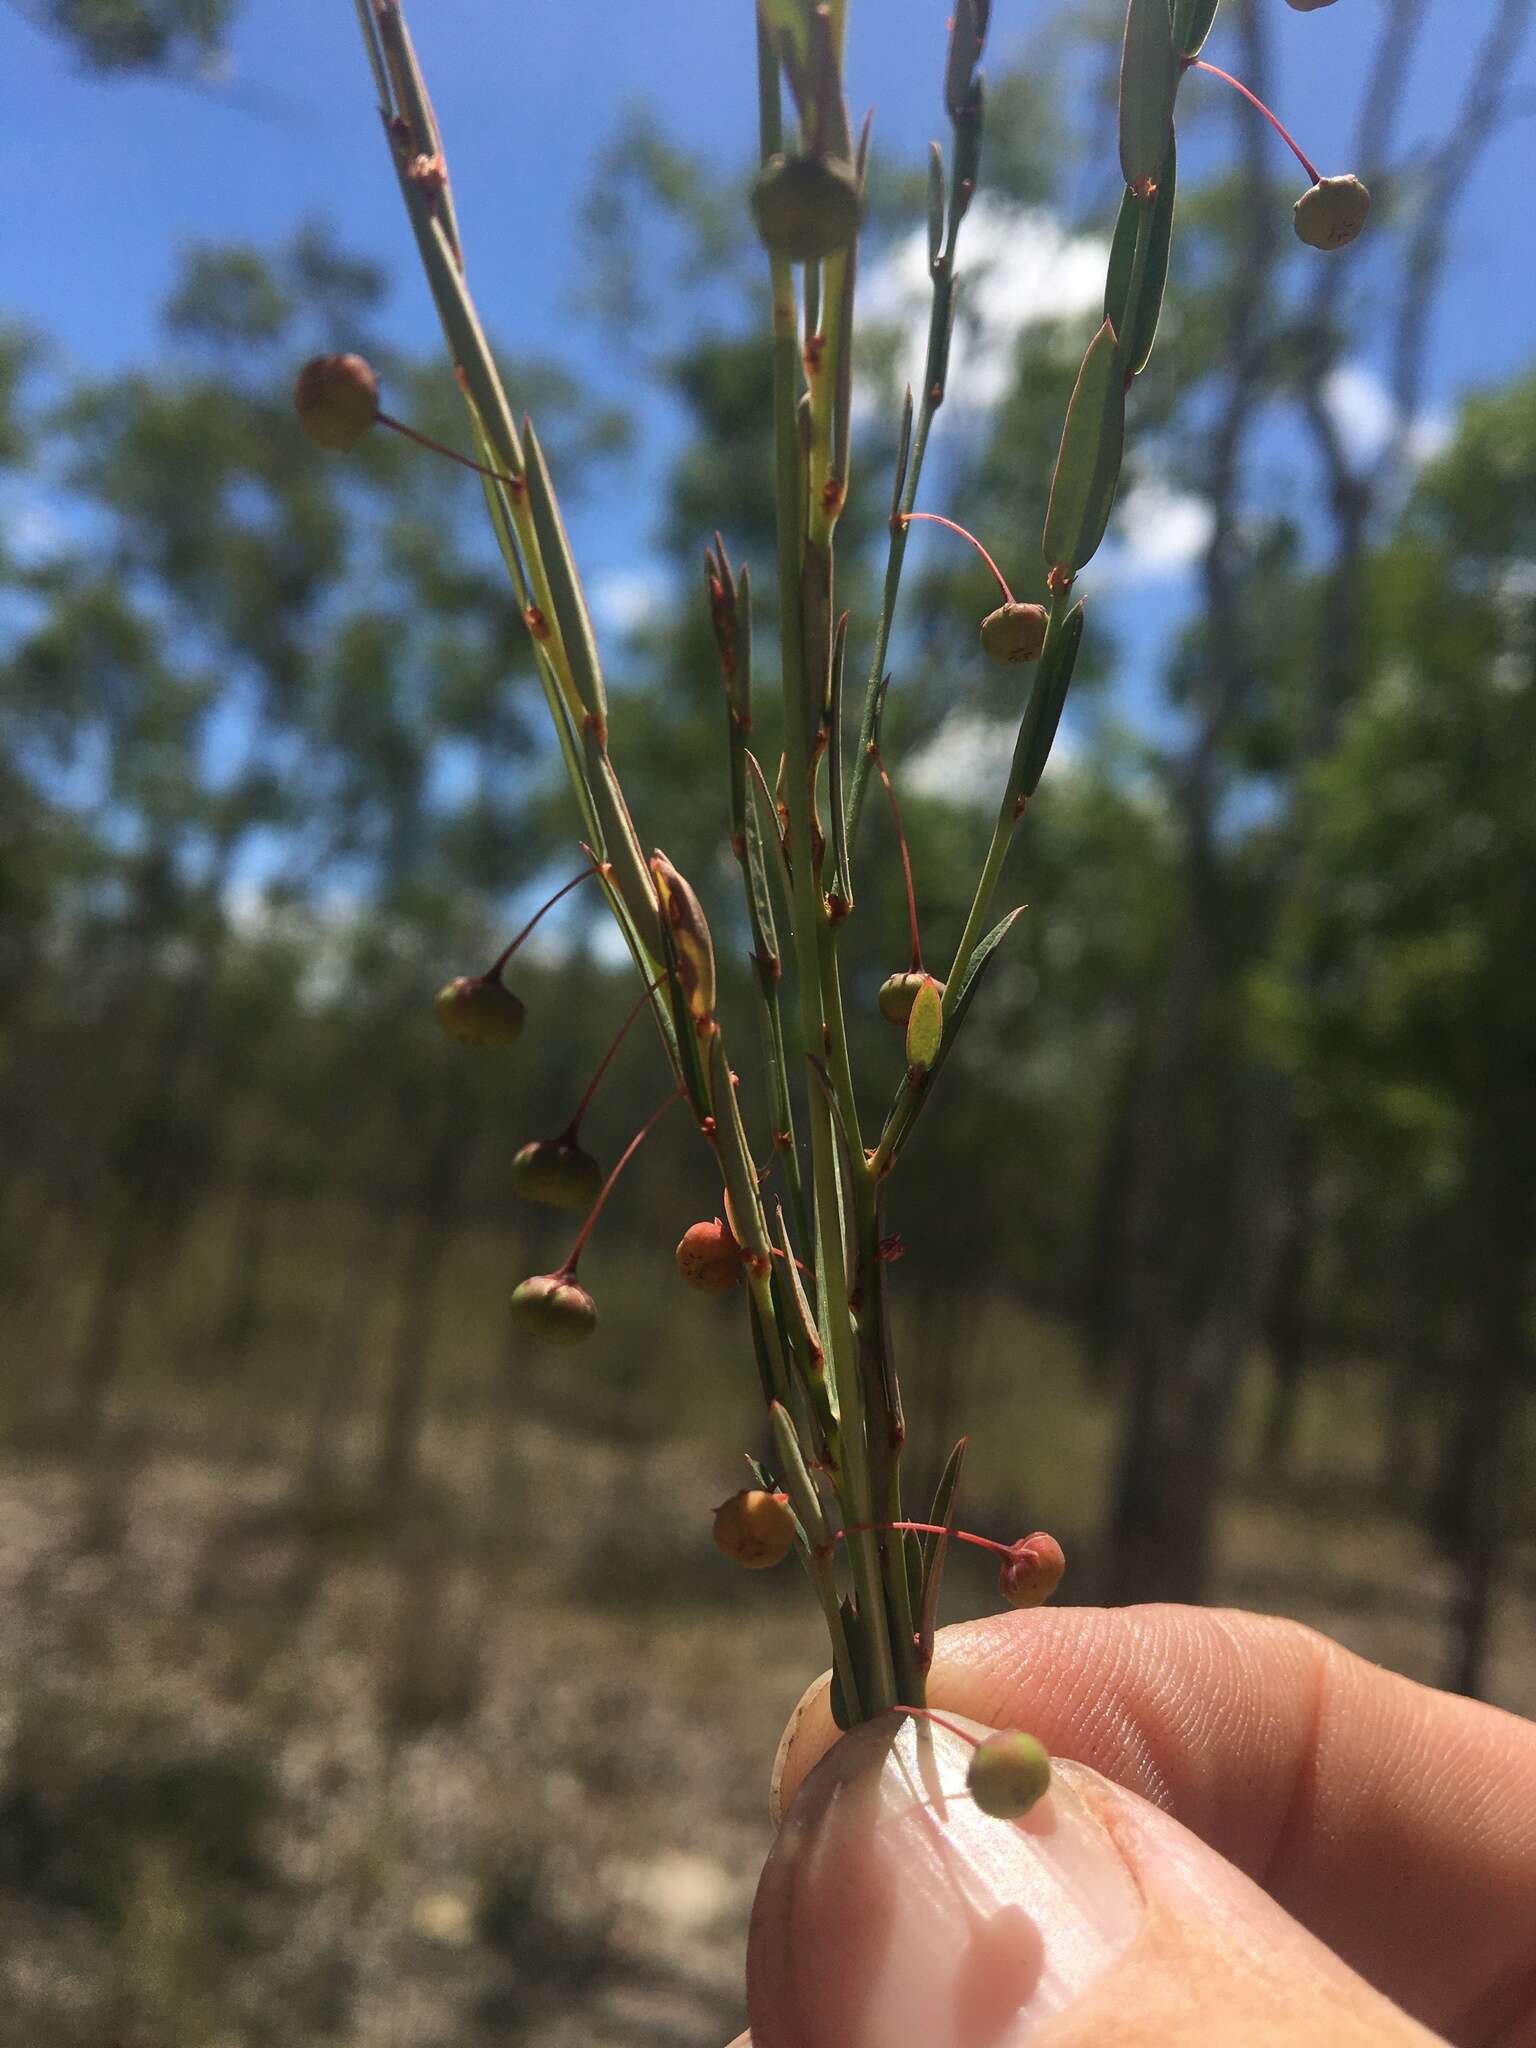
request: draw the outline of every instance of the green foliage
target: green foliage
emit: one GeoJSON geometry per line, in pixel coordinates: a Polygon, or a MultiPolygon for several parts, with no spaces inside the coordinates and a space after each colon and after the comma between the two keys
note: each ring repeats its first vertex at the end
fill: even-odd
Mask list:
{"type": "Polygon", "coordinates": [[[235,12],[235,0],[27,0],[28,11],[46,28],[69,44],[87,69],[104,74],[140,73],[187,65],[203,70],[221,53],[235,12]]]}

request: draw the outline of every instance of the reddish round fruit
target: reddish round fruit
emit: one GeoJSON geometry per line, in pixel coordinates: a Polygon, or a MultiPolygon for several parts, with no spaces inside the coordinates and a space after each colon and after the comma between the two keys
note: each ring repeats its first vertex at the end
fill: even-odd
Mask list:
{"type": "Polygon", "coordinates": [[[460,1044],[479,1049],[504,1047],[515,1043],[522,1033],[526,1012],[523,1003],[497,978],[485,976],[467,977],[457,977],[440,990],[434,1002],[440,1027],[460,1044]]]}
{"type": "Polygon", "coordinates": [[[1303,242],[1317,249],[1331,251],[1351,244],[1363,230],[1371,209],[1371,194],[1356,176],[1348,175],[1321,179],[1296,202],[1294,213],[1296,233],[1303,242]]]}
{"type": "Polygon", "coordinates": [[[737,1285],[744,1271],[744,1256],[742,1248],[728,1225],[718,1218],[708,1222],[697,1222],[686,1231],[676,1247],[676,1263],[681,1277],[691,1289],[709,1295],[723,1295],[737,1285]]]}
{"type": "Polygon", "coordinates": [[[1000,1596],[1013,1607],[1026,1609],[1042,1605],[1059,1586],[1065,1570],[1064,1552],[1057,1540],[1045,1532],[1036,1532],[1012,1545],[999,1570],[998,1587],[1000,1596]]]}
{"type": "Polygon", "coordinates": [[[759,1489],[742,1489],[714,1510],[713,1536],[718,1549],[747,1569],[764,1569],[778,1564],[788,1553],[794,1542],[794,1521],[782,1496],[759,1489]]]}
{"type": "Polygon", "coordinates": [[[1048,1754],[1036,1738],[1019,1731],[1004,1731],[985,1738],[976,1748],[968,1770],[968,1785],[978,1809],[991,1816],[1010,1821],[1026,1814],[1050,1788],[1051,1768],[1048,1754]]]}
{"type": "Polygon", "coordinates": [[[336,354],[315,358],[304,365],[294,386],[294,403],[305,431],[319,446],[334,452],[349,452],[373,426],[379,412],[379,389],[376,375],[366,360],[355,354],[336,354]]]}
{"type": "Polygon", "coordinates": [[[1043,650],[1048,626],[1048,613],[1042,605],[1009,602],[989,614],[981,623],[980,636],[984,650],[993,660],[1009,665],[1024,664],[1037,659],[1043,650]]]}
{"type": "Polygon", "coordinates": [[[591,1208],[601,1190],[603,1176],[598,1161],[578,1144],[566,1137],[533,1141],[520,1148],[512,1162],[511,1176],[515,1190],[527,1199],[559,1209],[582,1213],[591,1208]]]}
{"type": "Polygon", "coordinates": [[[515,1320],[525,1330],[549,1343],[571,1346],[585,1341],[596,1327],[597,1311],[592,1297],[566,1273],[536,1275],[520,1283],[511,1296],[511,1308],[515,1320]]]}

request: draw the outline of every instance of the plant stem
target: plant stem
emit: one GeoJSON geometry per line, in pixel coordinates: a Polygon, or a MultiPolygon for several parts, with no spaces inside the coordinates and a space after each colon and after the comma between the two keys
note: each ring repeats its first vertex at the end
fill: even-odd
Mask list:
{"type": "Polygon", "coordinates": [[[615,1184],[637,1150],[665,1114],[683,1095],[685,1091],[680,1084],[651,1114],[632,1138],[610,1173],[580,1230],[570,1253],[560,1270],[567,1276],[574,1276],[582,1252],[615,1184]]]}
{"type": "Polygon", "coordinates": [[[1201,59],[1186,60],[1185,68],[1205,72],[1222,80],[1244,97],[1269,123],[1289,148],[1314,185],[1322,182],[1319,172],[1278,117],[1266,104],[1235,76],[1201,59]]]}
{"type": "Polygon", "coordinates": [[[585,869],[555,892],[500,954],[486,974],[486,979],[499,978],[506,963],[521,946],[545,915],[563,898],[583,882],[600,873],[600,869],[594,865],[585,869]]]}
{"type": "MultiPolygon", "coordinates": [[[[806,477],[796,416],[799,358],[793,273],[789,262],[775,257],[770,261],[777,540],[790,849],[794,897],[793,931],[801,1025],[807,1053],[831,1050],[826,1036],[835,1028],[823,1015],[824,973],[835,991],[835,960],[828,965],[818,930],[825,919],[812,857],[810,735],[805,667],[806,625],[802,560],[805,551],[806,477]]],[[[844,1486],[854,1522],[873,1520],[863,1398],[849,1310],[837,1145],[829,1104],[814,1085],[808,1092],[821,1313],[845,1445],[844,1486]]],[[[878,1545],[867,1533],[849,1544],[863,1652],[861,1706],[866,1714],[888,1708],[897,1696],[878,1545]]],[[[764,159],[781,146],[776,56],[760,21],[758,51],[764,159]]],[[[829,633],[829,617],[818,622],[829,633]]]]}
{"type": "Polygon", "coordinates": [[[1015,603],[1014,595],[992,556],[979,539],[962,525],[942,515],[916,511],[901,514],[904,526],[919,521],[938,524],[966,540],[980,555],[998,583],[1006,603],[1015,603]]]}
{"type": "Polygon", "coordinates": [[[574,1143],[584,1118],[602,1078],[635,1021],[665,980],[664,976],[653,981],[642,991],[611,1041],[593,1073],[576,1109],[565,1128],[564,1137],[574,1143]]]}

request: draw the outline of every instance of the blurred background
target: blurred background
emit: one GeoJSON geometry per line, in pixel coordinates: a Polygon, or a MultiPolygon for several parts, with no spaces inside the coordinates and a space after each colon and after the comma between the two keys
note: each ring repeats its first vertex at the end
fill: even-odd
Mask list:
{"type": "MultiPolygon", "coordinates": [[[[466,429],[409,247],[350,8],[247,0],[4,0],[0,345],[0,1988],[25,2048],[719,2044],[741,2024],[740,1960],[773,1741],[824,1649],[793,1568],[745,1579],[710,1547],[708,1516],[763,1438],[740,1308],[687,1295],[671,1268],[675,1237],[718,1205],[702,1147],[664,1125],[621,1188],[582,1266],[603,1322],[581,1353],[542,1353],[508,1332],[506,1293],[566,1250],[568,1223],[514,1202],[512,1150],[562,1126],[634,989],[579,891],[519,957],[529,1027],[514,1054],[466,1056],[436,1031],[433,989],[485,963],[581,858],[542,706],[472,480],[380,434],[344,463],[305,443],[288,404],[296,366],[316,350],[364,349],[395,412],[463,447],[466,429]]],[[[1043,1524],[1067,1546],[1070,1600],[1212,1599],[1297,1615],[1412,1675],[1536,1710],[1531,1261],[1536,1178],[1536,305],[1527,218],[1536,76],[1534,0],[1363,0],[1304,16],[1273,0],[1227,0],[1208,54],[1271,98],[1323,170],[1366,177],[1376,217],[1348,256],[1303,251],[1288,216],[1304,181],[1271,135],[1215,80],[1185,83],[1175,276],[1110,543],[1085,576],[1091,649],[1004,888],[1028,906],[892,1194],[894,1308],[919,1512],[949,1443],[973,1432],[962,1521],[1007,1538],[1043,1524]]],[[[743,202],[755,115],[751,9],[673,0],[573,10],[439,0],[414,22],[448,144],[474,290],[554,465],[608,656],[614,751],[640,824],[700,885],[725,962],[735,1045],[754,1044],[724,782],[724,715],[699,566],[713,528],[772,585],[762,270],[743,202]]],[[[961,233],[962,328],[921,501],[980,532],[1021,596],[1039,594],[1038,531],[1064,403],[1098,308],[1115,205],[1115,5],[995,5],[983,193],[961,233]]],[[[915,531],[894,646],[886,749],[904,801],[930,963],[949,957],[985,846],[1019,686],[978,654],[987,573],[958,542],[915,531]]],[[[867,654],[899,397],[926,328],[922,152],[943,131],[941,0],[855,6],[851,92],[876,108],[854,502],[841,555],[857,675],[867,654]]],[[[871,807],[847,944],[858,1063],[878,1109],[901,1069],[873,992],[907,957],[890,822],[871,807]]],[[[656,1049],[637,1031],[610,1071],[585,1132],[608,1162],[660,1096],[656,1049]]],[[[947,1583],[952,1619],[992,1604],[991,1573],[957,1556],[947,1583]]],[[[759,662],[771,700],[771,610],[759,604],[759,662]]]]}

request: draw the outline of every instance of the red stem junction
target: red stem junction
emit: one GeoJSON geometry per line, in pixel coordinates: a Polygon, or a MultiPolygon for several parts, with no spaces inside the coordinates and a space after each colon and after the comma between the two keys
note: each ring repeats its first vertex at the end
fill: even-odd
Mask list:
{"type": "Polygon", "coordinates": [[[960,536],[971,544],[981,556],[997,581],[1006,603],[1012,604],[1016,601],[1006,580],[989,552],[978,538],[956,522],[944,516],[925,512],[912,512],[902,515],[902,524],[907,525],[915,521],[924,521],[937,524],[960,536]]]}
{"type": "Polygon", "coordinates": [[[1245,85],[1233,75],[1201,59],[1186,60],[1185,68],[1204,72],[1223,80],[1240,94],[1263,115],[1292,152],[1314,186],[1322,182],[1318,171],[1274,112],[1245,85]]]}
{"type": "Polygon", "coordinates": [[[567,1279],[574,1278],[580,1256],[615,1184],[632,1157],[667,1111],[682,1097],[685,1088],[681,1085],[654,1111],[633,1137],[610,1173],[579,1232],[571,1251],[560,1271],[560,1276],[567,1279]]]}

